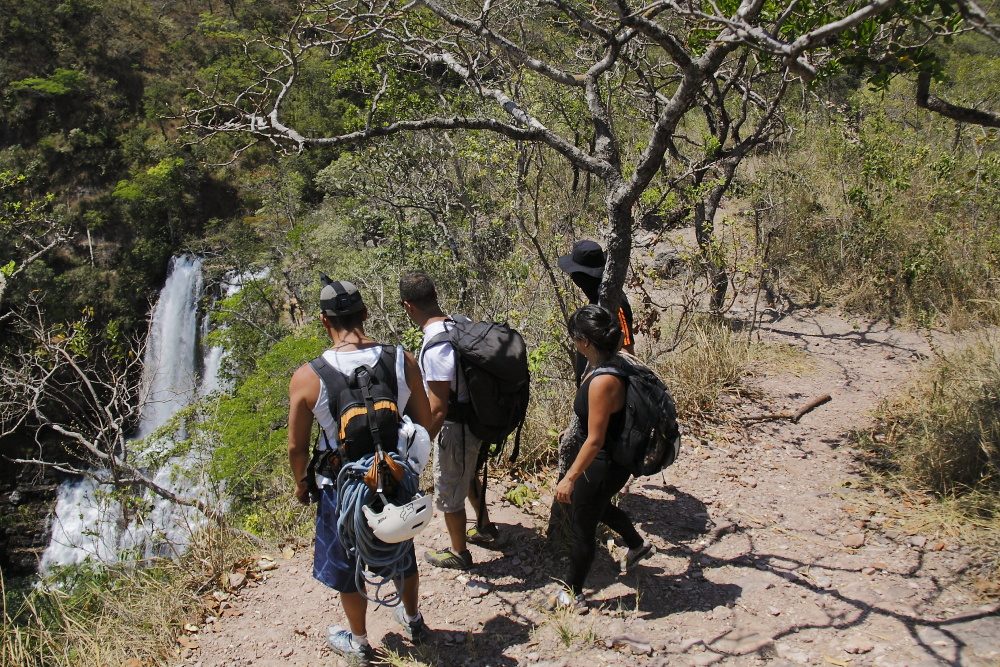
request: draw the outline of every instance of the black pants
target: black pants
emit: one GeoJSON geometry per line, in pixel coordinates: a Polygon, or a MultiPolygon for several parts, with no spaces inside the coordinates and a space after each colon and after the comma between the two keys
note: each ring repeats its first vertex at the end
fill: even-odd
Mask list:
{"type": "Polygon", "coordinates": [[[570,514],[572,545],[569,574],[566,583],[574,595],[582,592],[583,585],[595,557],[597,524],[601,522],[620,535],[631,550],[642,545],[644,541],[634,528],[631,520],[623,510],[611,504],[612,497],[622,489],[629,479],[630,472],[607,459],[603,450],[576,482],[571,498],[570,514]]]}

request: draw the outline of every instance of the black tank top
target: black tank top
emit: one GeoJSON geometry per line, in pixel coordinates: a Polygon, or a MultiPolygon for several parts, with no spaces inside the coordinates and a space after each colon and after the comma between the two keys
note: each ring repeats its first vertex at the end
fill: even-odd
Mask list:
{"type": "MultiPolygon", "coordinates": [[[[589,399],[589,390],[592,380],[601,373],[591,373],[578,389],[574,402],[574,410],[580,421],[580,426],[579,430],[580,438],[576,444],[577,451],[588,435],[589,399]]],[[[603,449],[606,450],[620,439],[624,425],[625,417],[625,406],[623,408],[611,414],[609,420],[603,449]]]]}

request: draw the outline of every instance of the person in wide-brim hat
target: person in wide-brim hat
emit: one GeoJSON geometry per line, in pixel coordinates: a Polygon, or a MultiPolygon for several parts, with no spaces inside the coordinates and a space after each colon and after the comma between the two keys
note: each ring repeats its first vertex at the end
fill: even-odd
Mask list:
{"type": "Polygon", "coordinates": [[[606,261],[605,253],[598,243],[588,240],[576,241],[570,254],[559,257],[557,261],[560,269],[571,275],[579,273],[598,279],[602,277],[606,261]]]}
{"type": "MultiPolygon", "coordinates": [[[[574,243],[571,253],[558,257],[557,262],[560,269],[569,274],[574,283],[583,291],[591,304],[597,304],[599,300],[599,289],[606,262],[606,255],[600,244],[591,240],[581,240],[574,243]]],[[[634,354],[633,319],[632,309],[623,291],[619,297],[619,306],[615,315],[623,331],[622,349],[634,354]]],[[[586,359],[577,354],[576,373],[576,381],[579,386],[586,365],[586,359]]]]}

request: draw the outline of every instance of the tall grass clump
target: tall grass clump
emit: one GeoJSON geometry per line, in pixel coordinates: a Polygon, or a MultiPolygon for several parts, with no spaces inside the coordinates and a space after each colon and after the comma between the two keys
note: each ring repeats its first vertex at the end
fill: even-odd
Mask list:
{"type": "Polygon", "coordinates": [[[879,415],[885,431],[881,435],[891,469],[905,485],[947,496],[961,495],[972,492],[1000,494],[1000,339],[993,333],[961,350],[940,358],[933,367],[914,380],[905,392],[886,403],[879,415]]]}
{"type": "Polygon", "coordinates": [[[946,534],[962,537],[977,548],[980,556],[974,570],[977,588],[984,595],[1000,595],[1000,549],[997,538],[1000,534],[1000,338],[994,333],[958,351],[942,357],[929,369],[911,381],[907,388],[879,408],[876,431],[861,438],[861,444],[869,449],[873,456],[871,468],[887,486],[906,492],[933,492],[938,501],[924,507],[923,522],[946,534]]]}
{"type": "Polygon", "coordinates": [[[693,321],[681,345],[674,352],[657,354],[655,368],[670,390],[676,402],[680,418],[704,417],[714,412],[722,395],[738,387],[751,368],[764,354],[762,346],[749,340],[746,335],[735,331],[724,321],[711,317],[698,317],[693,321]]]}

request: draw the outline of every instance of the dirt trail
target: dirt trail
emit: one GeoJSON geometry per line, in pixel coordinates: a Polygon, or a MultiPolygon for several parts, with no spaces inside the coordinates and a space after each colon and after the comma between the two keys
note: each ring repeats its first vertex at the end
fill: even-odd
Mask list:
{"type": "MultiPolygon", "coordinates": [[[[518,665],[704,665],[719,664],[824,665],[1000,665],[1000,605],[976,599],[974,591],[956,582],[973,563],[972,550],[951,538],[916,531],[906,502],[865,488],[847,435],[868,422],[867,412],[931,354],[929,343],[916,333],[850,323],[835,316],[800,313],[778,322],[763,334],[772,341],[798,346],[806,355],[792,370],[756,380],[765,398],[757,405],[730,400],[737,415],[794,410],[820,394],[831,393],[832,400],[793,423],[784,419],[722,429],[699,441],[687,438],[681,459],[665,476],[635,481],[625,500],[627,510],[660,551],[625,577],[606,549],[600,549],[591,577],[591,612],[583,616],[542,611],[542,603],[565,564],[557,562],[542,537],[551,496],[542,488],[540,499],[523,510],[492,497],[495,520],[503,526],[509,542],[501,552],[472,547],[477,566],[466,575],[420,564],[422,611],[434,635],[424,647],[414,648],[401,636],[386,609],[369,610],[369,637],[394,664],[466,665],[502,667],[518,665]]],[[[184,664],[208,666],[338,665],[322,638],[327,625],[345,622],[334,594],[311,578],[311,547],[289,558],[271,553],[278,567],[229,597],[214,622],[199,621],[182,640],[184,664]]],[[[444,543],[441,516],[418,539],[418,553],[444,543]]]]}

